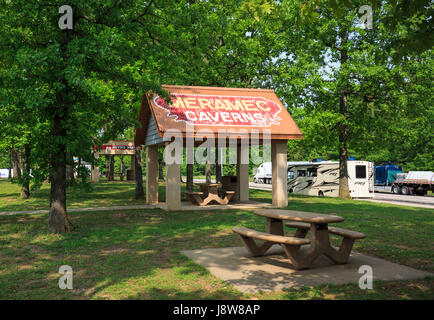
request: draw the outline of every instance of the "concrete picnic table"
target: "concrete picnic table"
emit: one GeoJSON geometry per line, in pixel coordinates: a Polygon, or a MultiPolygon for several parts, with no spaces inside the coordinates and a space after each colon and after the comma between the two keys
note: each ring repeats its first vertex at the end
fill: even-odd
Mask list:
{"type": "Polygon", "coordinates": [[[222,198],[219,195],[219,191],[223,185],[220,183],[194,183],[200,187],[200,192],[192,192],[186,191],[186,193],[190,198],[193,203],[196,203],[202,206],[209,204],[212,200],[222,205],[228,204],[235,192],[233,191],[224,191],[226,197],[222,198]]]}
{"type": "Polygon", "coordinates": [[[246,228],[234,228],[233,231],[240,234],[242,240],[249,251],[255,256],[261,256],[274,244],[281,244],[291,263],[298,269],[304,269],[310,267],[316,258],[321,254],[325,255],[334,262],[340,264],[347,263],[355,239],[361,239],[366,236],[362,233],[342,228],[328,227],[329,223],[338,223],[344,221],[344,218],[335,215],[331,215],[298,211],[271,209],[259,209],[254,211],[255,214],[266,218],[267,226],[267,233],[259,232],[246,228]],[[329,236],[330,233],[342,236],[343,240],[341,246],[337,249],[331,246],[329,236]],[[293,237],[287,237],[284,233],[284,225],[298,229],[293,237]],[[264,240],[263,244],[259,247],[253,240],[253,238],[264,240]],[[309,231],[311,232],[310,239],[304,239],[309,231]],[[301,245],[310,245],[305,249],[301,250],[301,245]],[[288,220],[292,222],[284,224],[283,220],[288,220]]]}

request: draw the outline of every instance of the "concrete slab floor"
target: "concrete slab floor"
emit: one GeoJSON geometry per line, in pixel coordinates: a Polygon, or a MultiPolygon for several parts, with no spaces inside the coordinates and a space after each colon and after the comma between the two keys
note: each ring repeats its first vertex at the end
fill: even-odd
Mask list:
{"type": "Polygon", "coordinates": [[[227,282],[240,291],[246,293],[252,293],[262,291],[283,291],[293,288],[299,288],[305,286],[317,286],[331,283],[335,284],[358,283],[361,276],[358,272],[361,265],[371,265],[373,272],[373,280],[398,280],[422,278],[434,275],[428,272],[418,270],[405,266],[389,262],[385,260],[353,252],[347,264],[339,265],[334,264],[323,255],[318,258],[311,269],[299,271],[293,268],[280,246],[273,246],[264,257],[252,257],[244,247],[237,247],[181,251],[181,253],[208,269],[213,275],[227,282]]]}

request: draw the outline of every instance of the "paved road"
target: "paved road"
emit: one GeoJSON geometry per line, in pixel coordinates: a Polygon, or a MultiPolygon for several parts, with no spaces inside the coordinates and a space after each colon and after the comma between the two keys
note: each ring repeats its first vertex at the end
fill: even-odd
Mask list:
{"type": "MultiPolygon", "coordinates": [[[[434,197],[430,196],[425,196],[403,195],[397,195],[389,193],[379,193],[378,191],[373,199],[358,199],[364,201],[369,201],[385,203],[389,203],[399,205],[419,207],[429,208],[434,209],[434,197]]],[[[252,189],[271,190],[271,184],[267,184],[257,183],[250,182],[249,187],[252,189]]]]}
{"type": "Polygon", "coordinates": [[[419,207],[429,208],[434,209],[434,196],[426,196],[404,195],[397,195],[389,193],[381,193],[377,192],[374,199],[364,199],[367,200],[377,202],[390,203],[400,205],[419,207]]]}

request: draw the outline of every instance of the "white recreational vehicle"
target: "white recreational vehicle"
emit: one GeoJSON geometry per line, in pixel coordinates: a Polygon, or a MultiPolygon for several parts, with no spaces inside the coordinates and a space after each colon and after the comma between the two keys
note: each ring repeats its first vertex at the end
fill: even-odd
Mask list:
{"type": "MultiPolygon", "coordinates": [[[[288,162],[288,192],[316,196],[326,196],[337,197],[339,194],[339,161],[334,161],[308,162],[288,162]]],[[[374,197],[374,167],[372,162],[353,160],[347,161],[348,171],[348,179],[350,194],[351,198],[359,198],[374,197]]]]}

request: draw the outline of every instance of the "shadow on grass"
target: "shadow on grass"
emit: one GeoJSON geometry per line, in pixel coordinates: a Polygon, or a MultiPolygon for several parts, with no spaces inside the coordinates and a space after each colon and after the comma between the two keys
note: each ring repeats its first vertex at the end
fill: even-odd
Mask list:
{"type": "Polygon", "coordinates": [[[212,299],[217,298],[235,299],[241,295],[232,289],[225,287],[224,283],[214,278],[204,269],[181,255],[179,251],[183,249],[200,247],[207,241],[197,241],[197,238],[206,239],[212,244],[222,244],[228,235],[219,235],[220,229],[218,225],[213,229],[204,224],[197,223],[197,216],[192,214],[172,216],[159,210],[148,211],[129,211],[113,213],[71,214],[71,220],[79,226],[78,230],[70,234],[60,235],[50,235],[44,228],[46,216],[14,216],[3,219],[2,231],[10,230],[2,236],[6,249],[0,253],[0,298],[5,299],[82,299],[94,298],[111,299],[134,297],[154,299],[153,293],[165,287],[157,298],[178,298],[182,299],[201,298],[212,299]],[[71,265],[74,273],[74,291],[60,290],[57,283],[59,276],[56,271],[62,264],[71,265]],[[192,222],[189,232],[185,220],[192,222]],[[167,292],[168,296],[162,296],[162,292],[167,292]]]}

